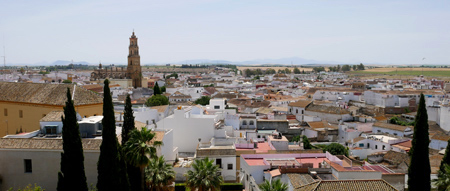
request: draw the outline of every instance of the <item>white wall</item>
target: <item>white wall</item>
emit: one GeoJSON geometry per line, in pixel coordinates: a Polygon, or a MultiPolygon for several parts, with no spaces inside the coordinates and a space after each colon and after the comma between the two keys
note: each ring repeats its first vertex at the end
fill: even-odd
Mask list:
{"type": "Polygon", "coordinates": [[[441,128],[447,131],[450,131],[450,107],[446,106],[441,106],[440,111],[440,123],[439,123],[441,128]]]}
{"type": "Polygon", "coordinates": [[[401,131],[397,131],[397,130],[390,129],[374,126],[372,128],[372,132],[375,133],[380,133],[378,132],[387,133],[393,135],[404,137],[409,135],[413,134],[413,132],[410,128],[406,128],[405,131],[406,132],[401,131]]]}
{"type": "Polygon", "coordinates": [[[448,143],[449,142],[440,140],[432,139],[431,140],[431,141],[429,145],[429,149],[430,148],[437,150],[441,150],[446,148],[448,144],[448,143]]]}
{"type": "Polygon", "coordinates": [[[174,110],[174,115],[172,115],[157,122],[158,128],[167,129],[173,129],[174,147],[178,147],[178,152],[195,152],[198,143],[198,139],[201,138],[202,142],[209,141],[214,135],[216,116],[208,115],[192,115],[184,110],[174,110]]]}
{"type": "MultiPolygon", "coordinates": [[[[22,188],[30,184],[34,185],[34,182],[48,191],[56,191],[58,175],[60,168],[61,154],[62,150],[22,149],[0,149],[0,173],[2,177],[2,182],[0,185],[0,190],[7,190],[12,187],[17,188],[22,188]],[[24,159],[32,159],[32,173],[25,173],[24,164],[24,159]]],[[[100,152],[99,150],[97,151],[84,151],[84,158],[85,172],[88,185],[92,184],[96,186],[97,180],[97,164],[100,152]]]]}

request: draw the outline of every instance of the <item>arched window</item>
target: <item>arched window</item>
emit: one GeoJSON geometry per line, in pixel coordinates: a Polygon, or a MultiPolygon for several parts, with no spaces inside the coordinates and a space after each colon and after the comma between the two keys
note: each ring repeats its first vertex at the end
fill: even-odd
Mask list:
{"type": "Polygon", "coordinates": [[[249,125],[254,125],[254,121],[252,119],[249,123],[249,125]]]}
{"type": "Polygon", "coordinates": [[[245,120],[243,120],[242,125],[247,125],[247,121],[245,120]]]}
{"type": "Polygon", "coordinates": [[[375,149],[378,149],[377,145],[375,145],[375,149]]]}
{"type": "Polygon", "coordinates": [[[296,114],[298,114],[298,109],[296,109],[296,114]]]}
{"type": "Polygon", "coordinates": [[[385,144],[384,146],[383,144],[382,149],[385,150],[386,148],[385,144]]]}

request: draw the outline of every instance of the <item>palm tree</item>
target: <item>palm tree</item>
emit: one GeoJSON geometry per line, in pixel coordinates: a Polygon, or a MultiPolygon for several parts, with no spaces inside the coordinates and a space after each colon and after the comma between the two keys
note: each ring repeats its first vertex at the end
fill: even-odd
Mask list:
{"type": "Polygon", "coordinates": [[[192,191],[196,190],[199,191],[215,191],[220,190],[220,186],[223,181],[223,177],[217,174],[220,172],[219,167],[212,162],[215,160],[211,160],[207,157],[200,160],[195,160],[193,164],[192,163],[193,170],[189,170],[185,175],[187,179],[186,184],[192,191]]]}
{"type": "Polygon", "coordinates": [[[146,168],[145,170],[146,180],[147,183],[150,187],[152,191],[163,191],[167,184],[168,185],[175,177],[175,173],[172,167],[172,165],[166,163],[164,157],[162,156],[158,158],[154,158],[150,159],[150,163],[149,164],[146,168]]]}
{"type": "Polygon", "coordinates": [[[441,187],[443,190],[450,190],[450,165],[446,164],[444,164],[445,172],[440,171],[438,172],[440,176],[439,175],[438,179],[434,179],[431,181],[435,183],[435,184],[439,189],[440,191],[441,187]]]}
{"type": "Polygon", "coordinates": [[[162,145],[162,142],[158,141],[153,141],[153,145],[149,145],[149,142],[155,138],[155,134],[151,132],[152,131],[145,128],[142,128],[140,131],[135,129],[130,132],[129,136],[129,140],[125,143],[124,152],[125,158],[129,164],[140,168],[141,174],[141,190],[144,190],[144,168],[148,165],[150,161],[149,157],[156,158],[156,150],[155,146],[157,147],[162,145]]]}
{"type": "Polygon", "coordinates": [[[258,187],[263,191],[287,191],[288,189],[288,185],[284,183],[281,182],[280,179],[277,179],[277,180],[270,182],[267,180],[258,187]]]}

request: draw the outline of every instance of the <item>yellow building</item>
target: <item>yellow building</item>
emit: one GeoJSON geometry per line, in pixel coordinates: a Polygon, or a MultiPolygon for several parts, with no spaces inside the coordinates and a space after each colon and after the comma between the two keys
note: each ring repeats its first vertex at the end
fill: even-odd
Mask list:
{"type": "Polygon", "coordinates": [[[20,129],[24,132],[34,131],[40,129],[39,120],[51,111],[60,110],[62,111],[66,101],[67,88],[69,88],[73,98],[76,111],[82,116],[102,115],[103,111],[102,110],[103,101],[102,97],[93,92],[72,84],[48,84],[24,83],[0,82],[0,136],[4,136],[7,134],[13,134],[20,129]]]}

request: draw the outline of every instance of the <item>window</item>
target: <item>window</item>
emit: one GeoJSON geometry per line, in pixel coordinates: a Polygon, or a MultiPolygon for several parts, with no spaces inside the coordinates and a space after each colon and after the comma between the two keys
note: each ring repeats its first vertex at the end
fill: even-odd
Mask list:
{"type": "Polygon", "coordinates": [[[385,150],[386,148],[385,144],[384,146],[383,144],[382,149],[385,150]]]}
{"type": "Polygon", "coordinates": [[[31,159],[24,159],[24,165],[25,173],[32,173],[32,163],[31,159]]]}
{"type": "Polygon", "coordinates": [[[247,125],[247,121],[245,120],[243,120],[242,125],[247,125]]]}
{"type": "Polygon", "coordinates": [[[359,146],[360,147],[364,147],[364,143],[360,143],[359,146]]]}
{"type": "Polygon", "coordinates": [[[377,145],[375,145],[375,149],[378,149],[377,145]]]}
{"type": "Polygon", "coordinates": [[[367,143],[367,148],[370,148],[370,143],[367,143]]]}
{"type": "Polygon", "coordinates": [[[216,158],[216,165],[218,165],[220,169],[221,167],[222,169],[222,160],[218,158],[217,160],[216,158]]]}
{"type": "Polygon", "coordinates": [[[5,107],[4,112],[4,116],[8,116],[8,111],[5,107]]]}
{"type": "Polygon", "coordinates": [[[250,121],[249,124],[250,125],[254,125],[254,121],[250,121]]]}
{"type": "Polygon", "coordinates": [[[215,109],[220,109],[220,106],[219,105],[215,105],[214,108],[215,109]]]}
{"type": "Polygon", "coordinates": [[[23,110],[19,110],[19,118],[23,118],[23,110]]]}
{"type": "Polygon", "coordinates": [[[57,126],[56,126],[50,125],[52,126],[45,126],[46,134],[56,134],[57,126]]]}
{"type": "Polygon", "coordinates": [[[232,170],[233,168],[233,164],[228,164],[227,167],[228,170],[232,170]]]}
{"type": "Polygon", "coordinates": [[[298,114],[298,109],[296,109],[296,113],[298,114]]]}

